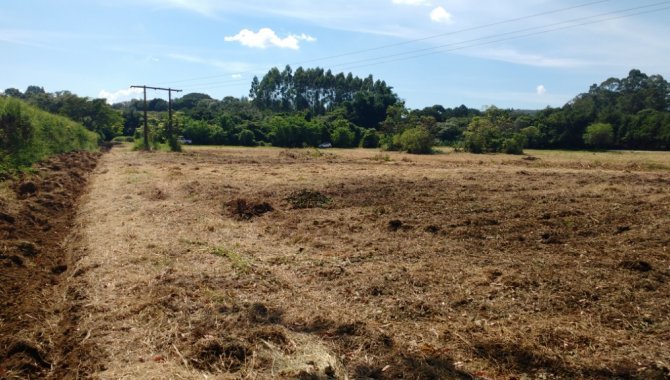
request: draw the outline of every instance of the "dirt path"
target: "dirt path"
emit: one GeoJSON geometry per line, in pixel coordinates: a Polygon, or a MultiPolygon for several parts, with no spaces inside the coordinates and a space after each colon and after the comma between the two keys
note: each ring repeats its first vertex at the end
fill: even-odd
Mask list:
{"type": "MultiPolygon", "coordinates": [[[[670,359],[670,256],[670,174],[643,156],[540,156],[536,158],[458,154],[423,157],[363,150],[333,151],[225,148],[221,149],[192,148],[180,154],[134,152],[122,147],[102,156],[72,221],[75,227],[62,243],[68,260],[53,286],[60,299],[47,304],[48,316],[36,315],[51,332],[18,341],[35,342],[41,335],[46,343],[15,347],[3,340],[4,357],[28,357],[37,369],[30,373],[60,377],[129,378],[404,378],[408,379],[561,378],[667,378],[670,359]]],[[[22,369],[2,363],[0,377],[22,369]]],[[[44,272],[53,272],[54,264],[46,263],[44,272]]],[[[32,326],[29,320],[21,319],[21,328],[32,326]]]]}

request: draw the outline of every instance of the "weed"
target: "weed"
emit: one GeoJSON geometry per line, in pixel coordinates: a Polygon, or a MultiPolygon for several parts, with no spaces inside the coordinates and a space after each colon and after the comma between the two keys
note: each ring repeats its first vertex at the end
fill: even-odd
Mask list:
{"type": "Polygon", "coordinates": [[[313,158],[319,158],[323,156],[324,155],[319,149],[315,148],[313,148],[309,153],[308,155],[313,158]]]}
{"type": "Polygon", "coordinates": [[[379,161],[388,162],[392,161],[391,157],[388,154],[384,153],[378,153],[371,158],[371,160],[375,161],[379,161]]]}
{"type": "Polygon", "coordinates": [[[237,271],[241,273],[247,273],[251,268],[251,263],[236,251],[222,247],[215,247],[210,253],[215,255],[221,257],[227,258],[231,262],[231,266],[237,271]]]}

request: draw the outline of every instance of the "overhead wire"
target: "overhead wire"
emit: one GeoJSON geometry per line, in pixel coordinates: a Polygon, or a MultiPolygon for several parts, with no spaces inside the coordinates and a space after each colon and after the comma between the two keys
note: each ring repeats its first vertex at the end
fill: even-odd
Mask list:
{"type": "MultiPolygon", "coordinates": [[[[568,29],[624,18],[670,9],[670,6],[660,7],[659,6],[670,4],[669,0],[656,3],[583,17],[563,21],[551,24],[528,28],[492,35],[425,48],[349,62],[331,65],[330,68],[343,67],[347,70],[358,68],[418,58],[426,56],[492,44],[568,29]],[[511,37],[496,38],[507,35],[511,37]],[[617,14],[619,16],[608,17],[617,14]],[[643,9],[647,10],[635,12],[643,9]],[[444,49],[452,46],[452,48],[444,49]]],[[[191,87],[204,90],[225,87],[226,84],[248,82],[248,80],[237,80],[233,81],[217,82],[191,87]]]]}
{"type": "MultiPolygon", "coordinates": [[[[374,47],[346,52],[334,55],[317,58],[288,64],[294,66],[303,65],[308,63],[327,60],[349,56],[362,54],[370,52],[409,44],[466,32],[478,30],[544,16],[568,11],[586,7],[598,4],[613,1],[611,0],[599,0],[572,6],[533,14],[495,22],[457,30],[403,41],[395,43],[382,45],[374,47]]],[[[216,75],[206,76],[159,83],[157,84],[174,84],[204,80],[209,79],[220,78],[231,74],[218,74],[216,75]]],[[[248,71],[237,74],[251,74],[255,72],[248,71]]]]}
{"type": "MultiPolygon", "coordinates": [[[[424,48],[347,62],[329,65],[330,69],[341,67],[345,70],[350,70],[362,67],[372,66],[413,59],[438,54],[508,41],[568,29],[650,13],[670,9],[670,6],[666,6],[670,1],[662,1],[651,4],[612,11],[558,22],[550,24],[527,28],[491,35],[424,48]],[[498,38],[502,36],[510,37],[498,38]]],[[[227,81],[206,83],[198,85],[194,84],[185,89],[209,90],[226,87],[230,85],[244,82],[248,83],[249,79],[237,79],[227,81]]],[[[523,20],[532,16],[527,16],[513,19],[491,24],[499,24],[511,22],[511,20],[523,20]]],[[[346,53],[331,57],[336,58],[355,54],[346,53]]],[[[543,14],[551,14],[559,11],[543,12],[543,14]]],[[[415,41],[433,38],[429,36],[415,41]]],[[[405,40],[404,42],[387,46],[406,44],[405,40]]],[[[378,47],[371,50],[379,50],[383,47],[378,47]]],[[[604,1],[599,1],[588,4],[600,3],[604,1]]],[[[476,27],[480,29],[484,27],[476,27]]],[[[326,58],[318,58],[322,60],[326,58]]]]}
{"type": "Polygon", "coordinates": [[[637,15],[655,12],[669,7],[658,8],[651,10],[601,19],[585,22],[579,22],[586,20],[608,16],[612,15],[666,4],[670,4],[670,0],[649,5],[630,8],[622,10],[568,20],[546,25],[521,29],[509,32],[500,33],[483,37],[425,48],[362,60],[333,65],[331,67],[350,66],[348,65],[407,55],[412,55],[427,51],[434,51],[437,53],[445,52],[495,43],[547,33],[555,31],[568,29],[612,20],[622,18],[630,17],[637,15]],[[468,43],[487,40],[501,36],[518,34],[519,33],[525,33],[519,35],[476,44],[471,44],[468,43]],[[462,47],[457,47],[453,49],[442,49],[446,47],[463,44],[470,44],[462,47]],[[563,27],[551,28],[563,24],[572,24],[563,27]],[[530,33],[525,32],[536,30],[536,32],[530,33]]]}

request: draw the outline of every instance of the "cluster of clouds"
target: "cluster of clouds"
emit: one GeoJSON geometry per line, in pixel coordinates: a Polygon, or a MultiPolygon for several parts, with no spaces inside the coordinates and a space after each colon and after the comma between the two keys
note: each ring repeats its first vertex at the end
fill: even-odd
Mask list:
{"type": "Polygon", "coordinates": [[[143,90],[139,88],[127,88],[111,92],[103,89],[98,93],[98,98],[103,98],[107,100],[107,103],[112,104],[122,100],[130,98],[133,95],[139,94],[143,92],[143,90]]]}
{"type": "MultiPolygon", "coordinates": [[[[444,7],[440,6],[435,6],[429,14],[430,20],[436,23],[451,23],[453,16],[444,7]]],[[[428,0],[392,0],[392,3],[397,5],[418,6],[433,7],[432,1],[428,0]]]]}
{"type": "Polygon", "coordinates": [[[317,39],[304,33],[300,34],[301,35],[290,34],[283,38],[279,37],[276,32],[269,28],[262,28],[255,32],[245,28],[235,35],[223,37],[226,42],[238,42],[242,45],[247,47],[264,49],[273,46],[280,48],[284,48],[296,50],[299,49],[300,41],[311,42],[315,42],[317,39]]]}
{"type": "MultiPolygon", "coordinates": [[[[299,34],[288,34],[281,38],[272,28],[265,27],[255,31],[244,28],[234,35],[224,37],[225,42],[237,42],[246,47],[262,49],[273,47],[296,50],[300,49],[300,42],[315,42],[316,38],[305,33],[299,34]]],[[[401,6],[414,6],[433,7],[428,16],[431,21],[437,23],[446,24],[451,23],[453,16],[443,6],[435,6],[434,8],[431,0],[390,0],[393,4],[401,6]]]]}

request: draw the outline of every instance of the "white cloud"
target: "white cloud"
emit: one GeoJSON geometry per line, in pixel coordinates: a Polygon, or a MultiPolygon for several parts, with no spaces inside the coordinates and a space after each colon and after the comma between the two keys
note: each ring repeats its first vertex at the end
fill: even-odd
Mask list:
{"type": "Polygon", "coordinates": [[[452,15],[448,12],[441,6],[437,7],[431,11],[430,15],[430,19],[434,22],[441,23],[448,23],[452,20],[452,15]]]}
{"type": "Polygon", "coordinates": [[[426,5],[430,5],[430,1],[428,0],[392,0],[392,4],[405,5],[417,6],[426,5]]]}
{"type": "Polygon", "coordinates": [[[273,46],[281,48],[286,48],[295,50],[299,49],[299,41],[314,42],[317,40],[313,37],[305,34],[297,35],[290,34],[284,38],[280,38],[271,28],[261,28],[258,32],[254,32],[248,29],[243,29],[237,34],[233,36],[227,36],[223,38],[227,42],[239,41],[241,45],[253,48],[259,48],[264,49],[273,46]]]}
{"type": "Polygon", "coordinates": [[[242,77],[242,75],[240,74],[233,74],[232,73],[231,78],[236,79],[241,79],[242,77]]]}
{"type": "Polygon", "coordinates": [[[139,94],[143,92],[143,90],[139,88],[128,88],[110,92],[103,89],[99,92],[98,97],[101,98],[105,98],[109,104],[117,103],[122,100],[128,100],[134,95],[139,94]]]}
{"type": "Polygon", "coordinates": [[[538,85],[536,88],[536,93],[541,96],[546,94],[547,92],[546,87],[543,85],[538,85]]]}

